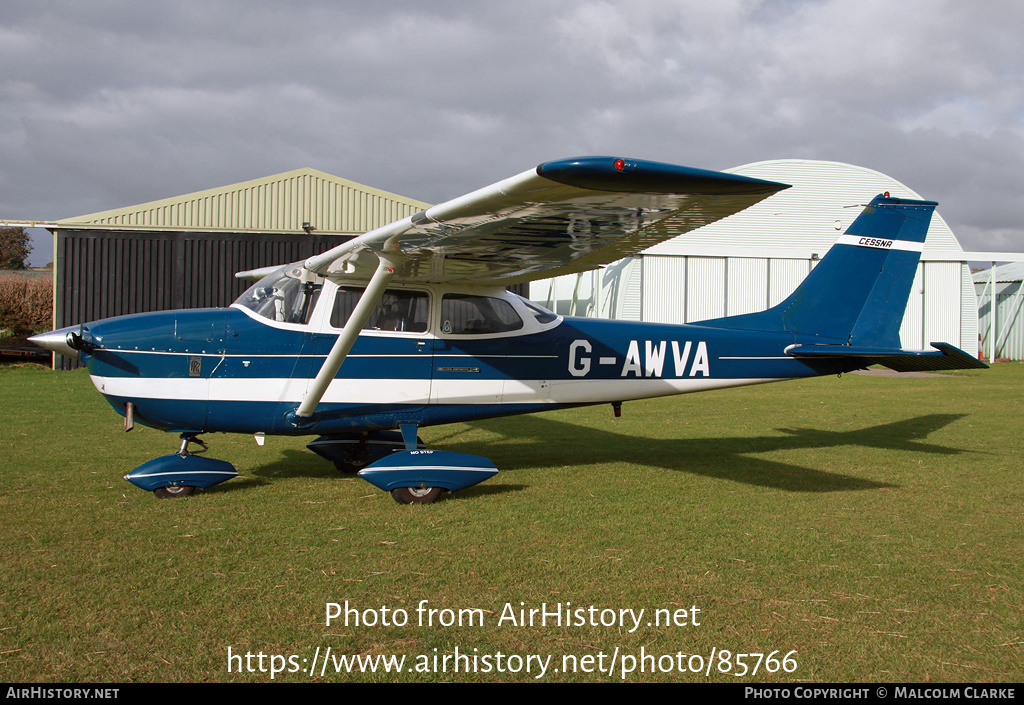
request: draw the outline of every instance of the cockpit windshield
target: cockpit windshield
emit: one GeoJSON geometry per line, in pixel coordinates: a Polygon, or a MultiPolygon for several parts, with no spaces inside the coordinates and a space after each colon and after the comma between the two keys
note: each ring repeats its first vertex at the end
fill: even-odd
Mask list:
{"type": "Polygon", "coordinates": [[[234,303],[246,308],[263,317],[273,321],[302,324],[308,323],[322,287],[322,283],[311,281],[302,282],[303,266],[297,263],[284,266],[260,280],[241,295],[234,303]]]}

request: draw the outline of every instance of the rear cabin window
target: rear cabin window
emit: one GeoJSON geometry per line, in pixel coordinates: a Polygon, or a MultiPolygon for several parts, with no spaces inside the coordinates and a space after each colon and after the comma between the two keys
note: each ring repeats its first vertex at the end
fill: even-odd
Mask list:
{"type": "Polygon", "coordinates": [[[519,330],[524,326],[523,321],[509,302],[499,298],[460,294],[448,294],[443,297],[441,308],[441,330],[442,334],[467,335],[477,335],[501,333],[519,330]]]}
{"type": "Polygon", "coordinates": [[[558,319],[558,315],[547,309],[523,297],[519,297],[522,304],[526,306],[534,316],[537,322],[541,324],[546,324],[558,319]]]}
{"type": "MultiPolygon", "coordinates": [[[[396,332],[426,332],[428,327],[429,297],[425,292],[394,290],[387,290],[381,300],[371,314],[363,329],[396,332]]],[[[358,288],[340,287],[337,292],[330,320],[331,327],[343,328],[363,293],[363,289],[358,288]]]]}

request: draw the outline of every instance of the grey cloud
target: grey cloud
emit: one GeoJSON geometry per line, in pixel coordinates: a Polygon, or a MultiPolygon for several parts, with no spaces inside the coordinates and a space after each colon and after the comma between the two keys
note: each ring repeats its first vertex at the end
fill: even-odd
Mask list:
{"type": "Polygon", "coordinates": [[[943,201],[940,210],[969,250],[998,240],[1001,249],[1024,250],[1021,214],[1024,98],[1018,35],[1024,5],[995,1],[985,13],[963,3],[914,0],[907,2],[667,2],[639,0],[628,2],[268,2],[54,2],[6,3],[0,13],[0,218],[59,218],[155,199],[307,166],[434,203],[458,195],[545,160],[588,153],[614,153],[718,169],[764,159],[792,157],[846,161],[888,173],[927,197],[943,201]]]}

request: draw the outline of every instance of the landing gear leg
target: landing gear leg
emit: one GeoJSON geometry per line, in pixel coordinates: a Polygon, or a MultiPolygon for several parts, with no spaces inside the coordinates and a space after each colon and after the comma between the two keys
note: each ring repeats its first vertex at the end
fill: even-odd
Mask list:
{"type": "Polygon", "coordinates": [[[335,460],[334,465],[339,472],[344,475],[353,474],[357,472],[369,462],[366,458],[367,443],[369,436],[369,432],[363,432],[358,442],[348,455],[348,460],[335,460]]]}
{"type": "MultiPolygon", "coordinates": [[[[391,494],[394,500],[401,504],[425,504],[434,502],[451,493],[443,487],[429,487],[422,483],[417,487],[399,487],[391,490],[391,494]]],[[[418,433],[418,424],[400,424],[399,429],[405,444],[406,451],[416,451],[419,444],[418,433]]]]}
{"type": "Polygon", "coordinates": [[[180,436],[181,442],[178,453],[179,456],[183,458],[190,455],[196,455],[204,453],[208,450],[207,444],[199,439],[197,434],[191,433],[182,433],[180,436]],[[201,447],[199,450],[189,451],[188,446],[193,443],[201,447]]]}

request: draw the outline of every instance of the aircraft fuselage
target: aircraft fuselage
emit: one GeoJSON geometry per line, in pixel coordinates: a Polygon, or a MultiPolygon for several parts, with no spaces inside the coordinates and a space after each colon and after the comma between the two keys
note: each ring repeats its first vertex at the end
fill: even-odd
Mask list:
{"type": "Polygon", "coordinates": [[[399,424],[433,425],[495,416],[678,394],[842,371],[842,362],[808,362],[789,357],[784,349],[807,336],[687,325],[673,325],[557,317],[501,289],[408,287],[426,298],[418,323],[384,324],[413,330],[364,329],[325,394],[311,423],[297,427],[288,417],[301,400],[343,326],[340,288],[328,281],[308,322],[292,323],[276,320],[238,304],[226,309],[196,309],[128,315],[86,324],[82,332],[92,348],[79,352],[97,388],[122,415],[131,401],[136,421],[168,431],[197,433],[211,431],[297,435],[396,428],[399,424]],[[452,319],[479,315],[467,304],[475,297],[489,301],[487,313],[501,300],[501,321],[452,319]]]}

